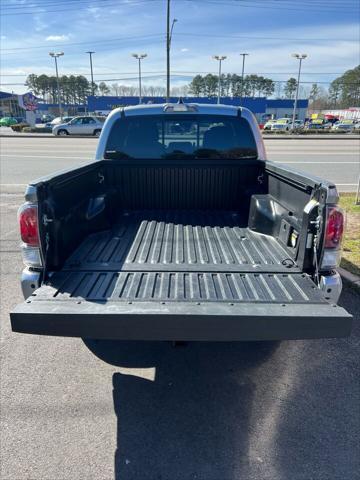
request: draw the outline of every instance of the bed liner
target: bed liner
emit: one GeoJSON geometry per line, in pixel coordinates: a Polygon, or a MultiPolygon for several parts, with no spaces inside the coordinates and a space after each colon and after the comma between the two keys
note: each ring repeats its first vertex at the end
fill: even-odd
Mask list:
{"type": "Polygon", "coordinates": [[[114,227],[110,230],[90,235],[66,262],[63,270],[147,271],[238,272],[278,272],[301,271],[276,239],[268,235],[263,235],[241,225],[240,217],[237,212],[219,211],[125,211],[114,227]]]}
{"type": "Polygon", "coordinates": [[[275,238],[252,231],[244,226],[236,212],[133,211],[123,213],[116,225],[110,230],[90,235],[70,257],[61,271],[51,273],[49,280],[22,304],[17,306],[11,314],[12,330],[26,333],[134,340],[260,340],[339,337],[350,335],[352,317],[342,308],[330,304],[325,293],[319,290],[308,275],[301,272],[294,262],[290,262],[286,251],[275,238]]]}

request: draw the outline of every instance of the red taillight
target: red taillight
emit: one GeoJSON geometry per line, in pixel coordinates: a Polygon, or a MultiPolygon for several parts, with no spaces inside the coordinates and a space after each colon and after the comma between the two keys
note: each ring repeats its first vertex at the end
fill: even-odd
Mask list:
{"type": "Polygon", "coordinates": [[[334,248],[332,249],[340,248],[344,229],[344,218],[343,213],[340,208],[334,207],[330,207],[327,211],[326,229],[325,236],[325,248],[334,248]]]}
{"type": "Polygon", "coordinates": [[[38,210],[36,205],[28,204],[24,204],[20,209],[18,214],[19,218],[20,230],[21,238],[24,243],[30,246],[39,247],[38,217],[38,210]]]}

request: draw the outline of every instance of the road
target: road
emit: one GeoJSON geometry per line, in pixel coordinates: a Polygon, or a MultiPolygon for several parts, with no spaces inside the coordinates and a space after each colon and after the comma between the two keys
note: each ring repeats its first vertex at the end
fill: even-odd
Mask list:
{"type": "MultiPolygon", "coordinates": [[[[1,177],[2,191],[18,192],[23,190],[25,184],[38,177],[91,160],[94,156],[97,142],[95,138],[60,138],[52,137],[46,138],[20,137],[8,138],[0,137],[1,147],[1,177]]],[[[360,139],[329,139],[317,138],[315,139],[265,139],[269,159],[286,164],[294,168],[325,178],[336,183],[340,191],[355,191],[360,170],[360,139]]]]}
{"type": "MultiPolygon", "coordinates": [[[[1,335],[0,406],[1,419],[0,438],[0,479],[5,480],[268,480],[358,480],[360,469],[359,373],[360,369],[360,295],[349,288],[344,289],[340,304],[355,316],[352,337],[346,339],[252,343],[192,343],[174,349],[169,343],[113,342],[84,342],[80,339],[68,339],[12,334],[9,322],[9,310],[22,300],[19,281],[22,264],[20,255],[16,212],[23,199],[21,193],[3,192],[0,196],[1,209],[0,266],[1,335]]],[[[26,183],[29,179],[75,163],[73,151],[78,158],[92,155],[96,140],[56,140],[28,139],[14,151],[6,144],[1,182],[14,185],[26,183]],[[13,151],[23,155],[28,151],[33,157],[10,157],[13,151]]]]}

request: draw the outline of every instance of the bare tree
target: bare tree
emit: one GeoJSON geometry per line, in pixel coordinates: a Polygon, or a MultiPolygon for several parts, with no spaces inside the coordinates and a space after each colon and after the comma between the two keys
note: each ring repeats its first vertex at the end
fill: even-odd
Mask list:
{"type": "Polygon", "coordinates": [[[119,96],[119,85],[117,83],[113,83],[112,85],[111,83],[111,94],[112,92],[115,96],[119,96]]]}

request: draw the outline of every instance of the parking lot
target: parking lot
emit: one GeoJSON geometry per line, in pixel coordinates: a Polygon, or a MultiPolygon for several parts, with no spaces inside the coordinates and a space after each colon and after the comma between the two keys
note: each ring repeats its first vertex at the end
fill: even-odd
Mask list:
{"type": "MultiPolygon", "coordinates": [[[[346,285],[339,303],[354,316],[354,328],[350,339],[241,343],[192,343],[174,348],[170,343],[112,342],[84,342],[80,339],[42,337],[13,334],[10,329],[9,310],[23,299],[18,284],[22,268],[16,214],[26,182],[37,177],[90,160],[94,155],[97,139],[51,138],[1,138],[1,145],[1,375],[1,480],[33,479],[38,480],[134,480],[240,480],[356,480],[360,467],[360,425],[359,421],[360,295],[346,285]]],[[[308,139],[290,140],[268,139],[266,143],[269,158],[326,178],[337,183],[341,191],[355,191],[359,172],[359,141],[351,139],[308,139]]]]}

